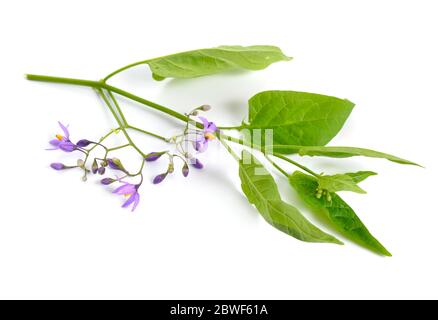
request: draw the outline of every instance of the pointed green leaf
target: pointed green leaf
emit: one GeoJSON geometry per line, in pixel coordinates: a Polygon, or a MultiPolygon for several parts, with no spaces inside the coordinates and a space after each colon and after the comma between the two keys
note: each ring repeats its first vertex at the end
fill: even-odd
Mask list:
{"type": "Polygon", "coordinates": [[[420,165],[410,161],[388,154],[368,149],[352,147],[334,147],[326,146],[328,147],[318,146],[307,146],[305,147],[301,147],[298,151],[301,156],[307,155],[308,156],[321,156],[339,158],[344,158],[358,156],[363,156],[377,158],[383,158],[396,163],[413,165],[420,166],[420,165]]]}
{"type": "Polygon", "coordinates": [[[322,213],[344,234],[349,237],[354,241],[368,248],[373,251],[386,256],[391,256],[390,252],[371,234],[350,206],[345,202],[336,194],[332,194],[332,198],[330,202],[322,196],[319,200],[315,195],[315,191],[318,187],[317,179],[313,177],[297,171],[289,177],[290,184],[295,188],[298,194],[306,203],[313,210],[318,213],[322,213]]]}
{"type": "Polygon", "coordinates": [[[330,235],[325,233],[312,224],[294,207],[282,201],[276,184],[273,178],[253,155],[244,150],[242,153],[242,158],[239,162],[239,174],[243,191],[250,203],[254,204],[264,219],[269,223],[278,229],[300,240],[310,242],[324,242],[342,244],[339,240],[330,235]]]}
{"type": "Polygon", "coordinates": [[[278,61],[287,61],[292,59],[284,55],[280,48],[274,46],[260,45],[246,47],[240,46],[221,46],[214,48],[196,50],[178,53],[153,59],[146,61],[153,73],[154,80],[162,80],[166,78],[191,78],[219,73],[222,72],[240,69],[255,70],[261,70],[278,61]]]}
{"type": "MultiPolygon", "coordinates": [[[[350,114],[354,106],[353,102],[333,97],[310,93],[290,91],[267,91],[256,94],[249,101],[249,115],[248,124],[242,124],[241,129],[250,129],[254,135],[255,130],[261,130],[262,144],[265,144],[265,130],[272,130],[273,141],[266,141],[275,145],[304,146],[325,145],[337,134],[350,114]]],[[[275,152],[290,153],[280,148],[274,148],[275,152]]]]}

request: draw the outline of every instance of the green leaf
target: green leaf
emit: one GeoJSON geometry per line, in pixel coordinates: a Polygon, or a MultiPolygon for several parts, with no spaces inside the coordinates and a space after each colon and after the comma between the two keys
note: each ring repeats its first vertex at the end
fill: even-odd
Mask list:
{"type": "MultiPolygon", "coordinates": [[[[282,153],[289,153],[289,151],[281,148],[277,148],[276,145],[302,146],[318,146],[327,144],[340,130],[353,109],[354,104],[350,101],[328,96],[310,93],[290,91],[267,91],[256,94],[249,101],[249,123],[241,125],[240,129],[250,129],[254,140],[257,133],[255,130],[261,130],[261,144],[274,144],[274,151],[282,153]],[[266,129],[272,130],[272,141],[265,140],[266,129]]],[[[252,143],[260,144],[256,141],[252,143]]]]}
{"type": "Polygon", "coordinates": [[[254,204],[264,219],[269,223],[278,229],[300,240],[310,242],[324,242],[342,244],[339,240],[330,235],[325,233],[312,224],[294,207],[282,201],[276,184],[273,178],[253,155],[244,150],[242,153],[242,158],[239,162],[239,174],[243,191],[250,203],[254,204]]]}
{"type": "Polygon", "coordinates": [[[335,175],[321,175],[318,179],[319,188],[325,190],[329,192],[348,191],[365,194],[367,192],[357,185],[357,184],[351,176],[347,174],[337,174],[335,175]]]}
{"type": "Polygon", "coordinates": [[[307,205],[317,213],[321,213],[327,217],[333,225],[337,227],[343,234],[359,244],[377,253],[387,256],[391,256],[390,252],[371,234],[350,206],[340,198],[337,194],[333,194],[330,202],[322,196],[319,200],[315,195],[315,191],[318,187],[318,182],[316,178],[297,171],[291,175],[289,177],[290,184],[295,188],[298,194],[304,201],[307,205]]]}
{"type": "Polygon", "coordinates": [[[271,64],[280,61],[288,61],[292,58],[285,56],[279,47],[262,45],[245,47],[241,46],[221,46],[214,48],[194,50],[161,57],[145,61],[149,66],[153,74],[154,80],[162,80],[166,78],[191,78],[219,73],[238,69],[259,70],[266,68],[271,64]]]}
{"type": "Polygon", "coordinates": [[[368,149],[351,147],[334,147],[310,146],[299,148],[298,153],[302,156],[306,155],[309,156],[321,156],[338,158],[342,158],[358,156],[363,156],[377,158],[383,158],[396,163],[413,165],[422,166],[410,161],[388,154],[368,149]]]}

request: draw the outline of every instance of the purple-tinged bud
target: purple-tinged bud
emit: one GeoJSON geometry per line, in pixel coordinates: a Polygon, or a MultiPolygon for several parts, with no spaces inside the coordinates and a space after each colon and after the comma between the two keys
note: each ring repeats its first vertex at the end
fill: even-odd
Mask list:
{"type": "Polygon", "coordinates": [[[192,161],[191,165],[195,168],[197,169],[201,169],[203,168],[203,164],[196,158],[194,158],[190,161],[192,161]]]}
{"type": "Polygon", "coordinates": [[[164,153],[165,155],[165,152],[152,152],[150,153],[145,156],[145,161],[146,161],[150,162],[155,161],[160,158],[164,153]]]}
{"type": "Polygon", "coordinates": [[[111,158],[113,159],[108,159],[108,163],[109,167],[115,170],[126,171],[121,162],[118,158],[111,158]]]}
{"type": "Polygon", "coordinates": [[[106,170],[105,167],[99,167],[97,171],[100,175],[103,175],[104,174],[106,170]]]}
{"type": "Polygon", "coordinates": [[[52,163],[51,162],[50,167],[55,170],[60,170],[67,169],[68,167],[61,163],[52,163]]]}
{"type": "Polygon", "coordinates": [[[101,184],[106,185],[107,185],[111,184],[117,180],[110,178],[109,178],[105,178],[101,180],[101,184]]]}
{"type": "Polygon", "coordinates": [[[82,139],[80,140],[76,143],[77,148],[78,147],[82,147],[80,148],[87,147],[91,142],[92,144],[92,142],[86,139],[82,139]]]}
{"type": "Polygon", "coordinates": [[[201,109],[203,111],[207,111],[211,110],[211,106],[209,105],[203,105],[198,109],[201,109]]]}
{"type": "Polygon", "coordinates": [[[189,173],[189,168],[187,163],[184,163],[184,165],[182,169],[182,173],[184,177],[187,177],[189,173]]]}
{"type": "Polygon", "coordinates": [[[96,174],[98,170],[99,166],[98,168],[98,164],[96,159],[94,159],[91,169],[93,174],[96,174]]]}
{"type": "Polygon", "coordinates": [[[157,175],[153,180],[153,184],[158,184],[160,183],[166,178],[167,174],[168,173],[164,173],[157,175]]]}

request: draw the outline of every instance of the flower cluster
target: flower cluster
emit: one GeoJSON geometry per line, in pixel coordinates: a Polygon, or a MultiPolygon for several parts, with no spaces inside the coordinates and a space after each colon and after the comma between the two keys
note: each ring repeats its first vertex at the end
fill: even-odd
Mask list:
{"type": "MultiPolygon", "coordinates": [[[[75,151],[81,153],[81,158],[78,159],[74,165],[68,165],[61,163],[51,163],[50,166],[55,170],[61,170],[77,168],[81,169],[83,172],[82,180],[86,181],[89,174],[100,175],[104,175],[108,169],[121,173],[121,176],[105,177],[100,180],[101,184],[106,186],[115,183],[119,184],[112,192],[118,195],[122,195],[128,199],[122,204],[122,208],[131,207],[132,212],[136,209],[140,201],[139,189],[144,181],[143,171],[145,163],[156,161],[165,156],[168,160],[167,170],[155,176],[152,180],[152,184],[158,184],[165,180],[168,175],[174,173],[175,169],[175,159],[182,161],[181,172],[184,177],[187,177],[189,173],[189,166],[198,169],[203,169],[203,164],[193,154],[205,152],[210,141],[214,140],[219,131],[214,123],[209,121],[204,117],[198,116],[199,122],[194,122],[193,129],[188,121],[182,134],[173,137],[166,140],[169,144],[174,146],[175,154],[167,150],[151,152],[146,154],[138,150],[142,157],[141,165],[138,173],[132,173],[127,170],[120,159],[110,156],[112,151],[126,147],[134,147],[132,141],[125,145],[109,148],[103,144],[103,140],[113,133],[117,133],[119,129],[113,130],[97,142],[86,139],[82,139],[74,143],[70,140],[70,134],[68,127],[58,122],[63,134],[55,134],[56,139],[49,140],[51,148],[46,150],[59,150],[70,153],[75,151]],[[94,156],[94,152],[97,147],[102,148],[105,154],[101,157],[94,156]],[[134,179],[140,181],[136,183],[129,182],[134,179]]],[[[211,107],[204,105],[195,109],[187,115],[191,120],[198,115],[199,111],[208,111],[211,107]]]]}

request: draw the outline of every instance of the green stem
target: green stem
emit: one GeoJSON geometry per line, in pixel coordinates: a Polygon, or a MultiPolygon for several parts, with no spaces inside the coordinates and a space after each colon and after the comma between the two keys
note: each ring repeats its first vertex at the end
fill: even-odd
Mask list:
{"type": "Polygon", "coordinates": [[[162,140],[166,142],[169,140],[164,137],[159,135],[142,129],[129,125],[128,124],[127,128],[130,129],[140,132],[144,134],[149,135],[162,140]]]}
{"type": "MultiPolygon", "coordinates": [[[[128,92],[117,87],[112,86],[105,83],[101,81],[95,81],[79,79],[58,77],[39,75],[28,74],[26,77],[28,80],[46,82],[67,84],[90,87],[97,89],[104,89],[111,92],[116,93],[132,100],[148,106],[154,109],[167,114],[184,122],[191,120],[186,115],[182,114],[171,109],[135,95],[128,92]]],[[[202,128],[202,123],[197,123],[198,128],[202,128]]]]}
{"type": "Polygon", "coordinates": [[[117,101],[111,91],[108,91],[108,94],[110,98],[113,102],[114,106],[115,106],[123,122],[125,127],[129,126],[128,125],[127,121],[117,101]]]}
{"type": "Polygon", "coordinates": [[[222,126],[218,127],[219,129],[224,130],[239,130],[243,128],[245,128],[245,126],[243,125],[239,125],[241,126],[222,126]]]}
{"type": "Polygon", "coordinates": [[[285,161],[290,163],[299,168],[316,177],[320,177],[321,176],[310,169],[287,157],[281,154],[275,153],[274,151],[273,156],[274,156],[285,161]]]}
{"type": "Polygon", "coordinates": [[[98,89],[98,91],[101,96],[108,107],[110,111],[113,115],[115,119],[118,123],[120,127],[121,130],[125,136],[131,146],[132,146],[144,159],[145,155],[136,145],[132,140],[120,120],[112,107],[110,102],[106,96],[102,89],[98,89]]]}
{"type": "MultiPolygon", "coordinates": [[[[291,159],[290,159],[283,155],[275,152],[273,152],[272,155],[278,158],[288,162],[308,173],[316,177],[319,177],[319,175],[310,169],[291,159]]],[[[246,146],[248,146],[259,151],[263,152],[262,148],[256,145],[252,145],[252,146],[237,138],[223,134],[221,134],[222,137],[236,143],[246,146]]],[[[279,170],[283,173],[284,173],[284,170],[279,170]]],[[[277,166],[276,167],[278,170],[277,166]]]]}
{"type": "Polygon", "coordinates": [[[273,161],[272,160],[269,156],[266,156],[266,159],[279,171],[286,177],[288,178],[289,176],[289,174],[277,164],[273,161]]]}
{"type": "Polygon", "coordinates": [[[104,78],[101,80],[104,82],[108,81],[110,78],[123,71],[136,66],[147,63],[150,60],[145,60],[137,62],[136,62],[123,67],[116,70],[108,75],[104,78]]]}
{"type": "Polygon", "coordinates": [[[241,160],[239,156],[235,153],[227,143],[218,137],[218,139],[221,143],[226,149],[233,157],[235,160],[239,162],[241,160]]]}
{"type": "Polygon", "coordinates": [[[117,150],[131,146],[130,144],[127,144],[123,145],[111,148],[108,148],[108,152],[117,150]]]}
{"type": "MultiPolygon", "coordinates": [[[[112,134],[116,131],[120,129],[120,127],[116,129],[113,129],[106,134],[102,137],[99,139],[99,143],[103,142],[106,139],[112,134]]],[[[95,144],[95,145],[91,147],[91,148],[87,150],[87,152],[91,152],[93,150],[98,146],[99,146],[99,144],[95,144]]]]}

